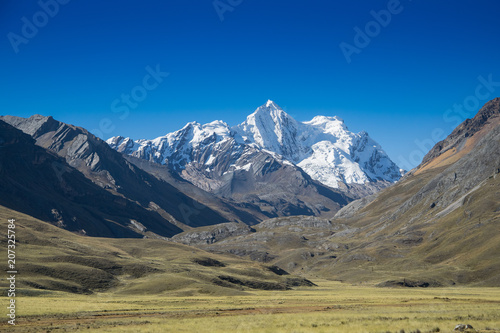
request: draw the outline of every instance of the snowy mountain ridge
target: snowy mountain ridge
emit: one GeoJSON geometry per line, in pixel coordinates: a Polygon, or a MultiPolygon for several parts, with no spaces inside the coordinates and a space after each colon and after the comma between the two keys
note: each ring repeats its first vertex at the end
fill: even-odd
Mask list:
{"type": "Polygon", "coordinates": [[[354,133],[350,132],[342,119],[338,117],[317,116],[307,122],[297,122],[274,102],[270,100],[245,119],[244,123],[231,127],[223,121],[215,121],[202,125],[196,122],[190,122],[181,129],[153,140],[133,140],[129,138],[117,137],[110,138],[107,142],[111,147],[121,152],[158,163],[171,165],[178,173],[185,169],[194,167],[208,176],[223,158],[219,153],[229,154],[232,159],[224,170],[218,169],[219,176],[235,170],[250,169],[252,161],[245,158],[243,166],[242,157],[261,151],[268,153],[282,162],[296,165],[306,172],[311,178],[331,187],[338,188],[340,182],[346,184],[362,184],[379,181],[396,182],[401,176],[400,171],[383,150],[366,132],[354,133]]]}

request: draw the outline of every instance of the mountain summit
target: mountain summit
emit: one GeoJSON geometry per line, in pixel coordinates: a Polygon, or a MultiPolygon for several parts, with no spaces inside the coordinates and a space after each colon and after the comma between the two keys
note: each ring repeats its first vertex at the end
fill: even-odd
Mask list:
{"type": "Polygon", "coordinates": [[[272,101],[268,101],[247,118],[245,122],[235,128],[235,131],[243,137],[245,143],[254,143],[261,148],[277,153],[300,167],[314,179],[334,188],[339,188],[339,182],[346,184],[364,184],[370,182],[384,181],[391,182],[397,181],[401,177],[399,169],[389,158],[382,148],[364,132],[358,133],[350,132],[342,119],[338,117],[315,116],[311,121],[303,122],[297,122],[272,101]]]}
{"type": "Polygon", "coordinates": [[[255,112],[248,116],[245,122],[232,129],[242,137],[244,144],[254,143],[258,146],[278,154],[293,162],[298,158],[299,152],[293,150],[298,147],[297,136],[300,124],[272,101],[268,100],[266,104],[259,107],[255,112]]]}
{"type": "MultiPolygon", "coordinates": [[[[361,185],[375,183],[387,185],[398,180],[401,176],[399,168],[390,159],[380,146],[366,132],[354,133],[349,131],[343,120],[338,117],[315,116],[311,121],[301,122],[296,121],[274,102],[269,99],[265,104],[259,107],[240,124],[231,128],[221,120],[206,124],[190,123],[180,130],[154,140],[138,140],[134,142],[130,138],[114,137],[107,141],[110,146],[121,152],[162,164],[169,164],[180,173],[187,168],[196,167],[200,173],[208,175],[214,163],[221,160],[220,153],[222,146],[230,144],[232,153],[241,152],[248,148],[269,152],[279,159],[297,166],[303,170],[313,179],[332,188],[340,188],[353,184],[361,185]],[[194,155],[203,160],[193,159],[194,155]],[[206,149],[210,145],[211,149],[206,149]]],[[[222,173],[234,171],[229,168],[222,173]]]]}

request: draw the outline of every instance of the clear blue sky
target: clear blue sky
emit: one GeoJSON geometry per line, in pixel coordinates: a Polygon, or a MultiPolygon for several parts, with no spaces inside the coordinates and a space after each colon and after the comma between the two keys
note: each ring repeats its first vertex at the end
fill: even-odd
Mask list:
{"type": "Polygon", "coordinates": [[[154,138],[180,128],[189,121],[209,122],[220,118],[233,126],[271,98],[299,121],[309,120],[317,114],[342,117],[351,131],[366,130],[402,168],[415,167],[432,140],[440,137],[432,131],[448,134],[460,119],[473,115],[486,100],[500,95],[500,84],[475,89],[481,84],[477,77],[500,82],[500,1],[427,1],[421,0],[381,1],[325,0],[319,1],[217,0],[218,12],[212,0],[117,1],[65,0],[55,8],[53,0],[40,0],[47,5],[45,11],[37,1],[4,0],[0,2],[0,114],[27,116],[38,113],[93,130],[105,138],[116,135],[138,138],[154,138]],[[339,45],[344,42],[355,47],[356,27],[372,36],[368,42],[358,38],[357,53],[351,53],[349,64],[339,45]],[[159,84],[147,76],[147,66],[154,70],[159,65],[160,71],[170,73],[159,84]],[[390,22],[377,23],[370,11],[390,13],[390,22]],[[462,114],[446,110],[465,103],[469,105],[462,114]],[[132,92],[137,97],[127,105],[119,99],[132,92]]]}

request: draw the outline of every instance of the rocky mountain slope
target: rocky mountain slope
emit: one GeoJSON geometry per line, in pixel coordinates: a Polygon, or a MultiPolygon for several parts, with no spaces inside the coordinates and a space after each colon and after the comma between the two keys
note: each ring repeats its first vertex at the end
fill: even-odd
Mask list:
{"type": "MultiPolygon", "coordinates": [[[[177,235],[175,240],[188,244],[192,242],[205,249],[216,252],[233,254],[276,265],[288,271],[359,283],[367,282],[385,285],[417,286],[421,287],[460,284],[500,286],[500,159],[500,98],[487,102],[473,119],[466,120],[445,139],[434,147],[419,166],[407,174],[396,184],[373,195],[351,203],[338,212],[334,219],[322,219],[314,217],[283,217],[266,221],[254,226],[252,231],[243,232],[203,243],[195,237],[196,229],[177,235]]],[[[205,227],[200,237],[208,238],[214,230],[223,230],[221,226],[205,227]]]]}
{"type": "Polygon", "coordinates": [[[79,171],[97,185],[115,195],[127,200],[137,203],[146,209],[154,211],[161,215],[167,222],[177,225],[180,229],[232,221],[240,221],[244,218],[249,223],[255,223],[256,219],[246,212],[228,204],[201,190],[191,190],[192,197],[181,191],[190,188],[188,183],[180,181],[175,182],[171,179],[160,179],[146,172],[109,147],[106,143],[82,128],[60,122],[50,117],[35,115],[29,118],[6,116],[0,118],[33,137],[38,145],[47,149],[64,158],[69,165],[79,171]]]}
{"type": "Polygon", "coordinates": [[[158,213],[148,210],[133,201],[114,195],[92,182],[81,173],[69,165],[64,159],[45,149],[35,144],[34,140],[28,135],[0,120],[0,205],[25,213],[71,231],[90,236],[113,237],[142,237],[152,233],[166,237],[181,232],[182,230],[161,217],[158,213]]]}

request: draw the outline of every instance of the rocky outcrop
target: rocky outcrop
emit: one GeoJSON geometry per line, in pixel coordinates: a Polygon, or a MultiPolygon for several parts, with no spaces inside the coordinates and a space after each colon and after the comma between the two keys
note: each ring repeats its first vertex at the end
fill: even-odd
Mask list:
{"type": "Polygon", "coordinates": [[[475,332],[475,331],[472,325],[468,324],[459,324],[455,326],[454,331],[463,332],[467,331],[471,331],[475,332]]]}
{"type": "Polygon", "coordinates": [[[280,218],[276,218],[267,220],[259,224],[260,229],[273,229],[281,227],[296,227],[309,228],[332,229],[332,223],[328,220],[315,217],[307,216],[291,216],[293,217],[280,218]]]}
{"type": "Polygon", "coordinates": [[[172,241],[188,245],[200,245],[211,244],[222,240],[226,238],[245,235],[255,231],[254,229],[245,224],[239,223],[224,223],[209,227],[199,228],[184,232],[173,237],[172,241]]]}

